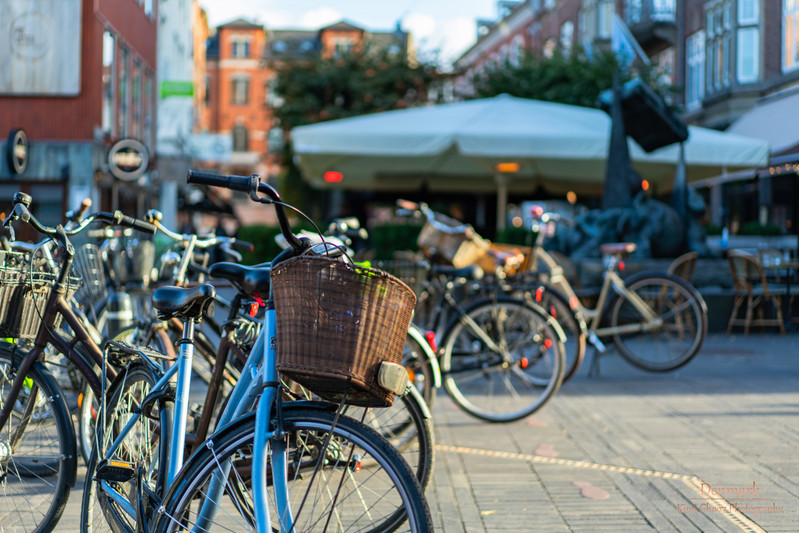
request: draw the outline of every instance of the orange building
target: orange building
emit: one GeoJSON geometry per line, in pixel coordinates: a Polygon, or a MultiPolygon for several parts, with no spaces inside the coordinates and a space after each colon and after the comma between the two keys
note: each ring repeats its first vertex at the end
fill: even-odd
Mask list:
{"type": "Polygon", "coordinates": [[[279,171],[276,154],[282,146],[282,133],[272,111],[282,103],[272,90],[277,64],[320,57],[327,58],[345,54],[367,44],[378,49],[387,49],[407,56],[410,49],[410,35],[400,29],[387,32],[370,32],[353,24],[344,21],[316,30],[267,30],[261,25],[239,19],[217,27],[206,48],[207,88],[205,107],[201,112],[200,131],[233,136],[233,152],[229,164],[218,170],[246,175],[255,172],[263,176],[275,176],[279,171]]]}

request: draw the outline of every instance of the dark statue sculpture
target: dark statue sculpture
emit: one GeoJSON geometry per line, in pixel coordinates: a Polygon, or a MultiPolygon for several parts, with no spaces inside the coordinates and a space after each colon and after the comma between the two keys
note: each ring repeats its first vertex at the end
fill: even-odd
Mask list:
{"type": "Polygon", "coordinates": [[[689,199],[688,206],[691,214],[686,221],[682,219],[674,208],[663,202],[650,198],[642,190],[633,198],[632,206],[592,210],[578,216],[573,227],[561,226],[547,247],[565,254],[574,260],[601,257],[600,245],[604,243],[619,242],[633,242],[638,246],[632,257],[643,258],[663,258],[676,257],[685,251],[684,235],[688,235],[687,249],[699,251],[700,255],[705,255],[703,230],[697,219],[704,211],[705,207],[701,197],[696,193],[689,199]]]}

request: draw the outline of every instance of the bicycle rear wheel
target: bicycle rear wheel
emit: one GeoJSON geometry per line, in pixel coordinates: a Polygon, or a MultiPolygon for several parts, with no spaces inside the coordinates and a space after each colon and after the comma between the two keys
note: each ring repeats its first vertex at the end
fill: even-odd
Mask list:
{"type": "MultiPolygon", "coordinates": [[[[662,372],[674,370],[688,363],[699,352],[707,333],[706,304],[694,288],[675,276],[663,275],[648,275],[627,281],[627,289],[639,297],[653,313],[659,323],[649,331],[640,331],[614,335],[613,340],[621,355],[634,366],[651,372],[662,372]]],[[[613,304],[611,318],[613,328],[634,325],[647,326],[647,320],[629,298],[619,297],[613,304]]]]}
{"type": "MultiPolygon", "coordinates": [[[[293,531],[428,531],[432,529],[431,516],[417,481],[395,449],[376,433],[362,424],[342,415],[334,425],[336,412],[286,404],[282,411],[288,454],[290,503],[295,521],[293,531]],[[330,436],[327,449],[322,446],[330,436]]],[[[196,528],[203,503],[216,504],[215,515],[202,523],[202,531],[255,531],[252,516],[253,503],[250,487],[250,474],[255,416],[251,413],[232,423],[210,439],[194,454],[169,491],[155,530],[164,533],[196,528]],[[212,500],[208,490],[210,480],[224,471],[222,465],[231,465],[221,500],[212,500]]],[[[277,530],[275,501],[268,501],[274,530],[277,530]]]]}
{"type": "MultiPolygon", "coordinates": [[[[0,529],[5,532],[48,532],[54,529],[65,508],[70,488],[74,485],[77,467],[75,434],[64,397],[55,380],[41,363],[35,363],[25,379],[25,383],[12,411],[9,421],[0,430],[0,529]]],[[[0,410],[5,405],[5,401],[16,375],[16,367],[12,358],[22,359],[22,354],[14,355],[15,346],[3,343],[0,347],[0,410]]]]}
{"type": "Polygon", "coordinates": [[[543,311],[521,300],[505,297],[476,302],[452,323],[444,335],[444,349],[441,360],[445,388],[456,404],[473,416],[491,422],[510,422],[526,417],[542,407],[555,394],[562,382],[565,358],[562,331],[557,322],[543,311]]]}

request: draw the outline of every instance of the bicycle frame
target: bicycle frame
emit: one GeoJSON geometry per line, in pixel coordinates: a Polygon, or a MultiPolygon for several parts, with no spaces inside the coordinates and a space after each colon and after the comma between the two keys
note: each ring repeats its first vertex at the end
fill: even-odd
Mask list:
{"type": "Polygon", "coordinates": [[[624,281],[615,269],[619,261],[617,257],[611,256],[603,275],[603,281],[595,308],[589,308],[584,306],[566,277],[563,270],[551,256],[544,249],[537,241],[533,248],[533,259],[531,263],[531,272],[535,269],[540,261],[546,265],[549,270],[549,283],[562,292],[568,299],[571,306],[586,316],[589,334],[594,336],[591,342],[596,343],[596,338],[625,334],[640,333],[657,329],[661,325],[661,321],[646,302],[633,292],[628,290],[624,281]],[[600,327],[606,306],[611,295],[611,290],[619,297],[629,301],[645,320],[640,323],[614,327],[600,327]]]}

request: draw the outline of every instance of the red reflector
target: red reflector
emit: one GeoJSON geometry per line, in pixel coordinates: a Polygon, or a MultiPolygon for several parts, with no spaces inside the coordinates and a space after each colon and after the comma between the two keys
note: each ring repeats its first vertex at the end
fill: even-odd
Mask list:
{"type": "Polygon", "coordinates": [[[333,171],[327,171],[324,175],[324,179],[326,182],[335,183],[343,181],[343,175],[341,172],[333,171]]]}
{"type": "Polygon", "coordinates": [[[550,306],[550,308],[549,310],[552,317],[557,320],[558,316],[557,315],[557,308],[556,310],[555,306],[550,306]]]}
{"type": "Polygon", "coordinates": [[[579,308],[580,302],[579,304],[579,299],[575,296],[576,297],[571,297],[569,301],[570,308],[573,310],[577,310],[579,308]]]}
{"type": "Polygon", "coordinates": [[[535,298],[536,302],[541,302],[541,301],[543,297],[543,291],[544,291],[543,287],[540,287],[536,289],[536,291],[535,298]]]}
{"type": "Polygon", "coordinates": [[[552,345],[552,340],[550,339],[545,339],[544,341],[544,345],[546,349],[550,349],[552,345]]]}
{"type": "Polygon", "coordinates": [[[520,366],[522,369],[526,369],[527,368],[529,364],[529,360],[525,357],[523,357],[520,361],[520,366]]]}
{"type": "Polygon", "coordinates": [[[259,306],[257,302],[254,302],[250,304],[248,312],[249,316],[254,317],[257,315],[258,310],[259,306]]]}
{"type": "Polygon", "coordinates": [[[625,263],[623,261],[619,261],[618,266],[620,271],[623,271],[625,268],[625,263]]]}
{"type": "Polygon", "coordinates": [[[360,472],[361,468],[361,461],[358,461],[356,464],[355,468],[355,472],[360,472]]]}
{"type": "Polygon", "coordinates": [[[436,352],[437,350],[435,335],[435,333],[431,331],[427,331],[425,334],[425,339],[427,340],[428,344],[433,352],[436,352]]]}

